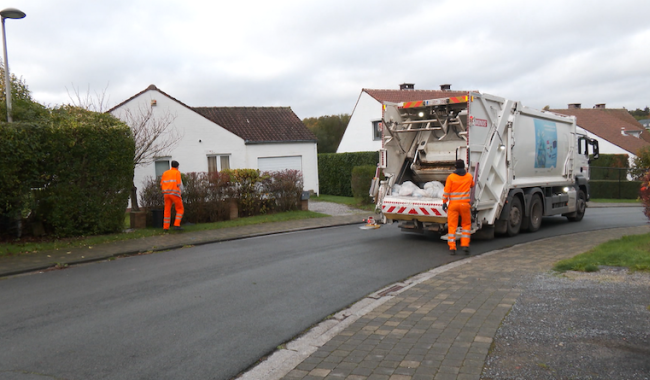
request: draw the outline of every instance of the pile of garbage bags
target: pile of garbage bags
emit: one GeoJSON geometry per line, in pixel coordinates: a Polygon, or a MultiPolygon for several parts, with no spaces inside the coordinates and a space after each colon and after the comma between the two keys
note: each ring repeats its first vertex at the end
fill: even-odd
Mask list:
{"type": "Polygon", "coordinates": [[[400,185],[396,183],[392,188],[392,195],[407,196],[417,197],[420,198],[424,197],[431,198],[442,198],[444,190],[444,186],[441,182],[437,181],[433,181],[425,183],[423,188],[421,188],[417,185],[410,181],[407,181],[400,185]]]}

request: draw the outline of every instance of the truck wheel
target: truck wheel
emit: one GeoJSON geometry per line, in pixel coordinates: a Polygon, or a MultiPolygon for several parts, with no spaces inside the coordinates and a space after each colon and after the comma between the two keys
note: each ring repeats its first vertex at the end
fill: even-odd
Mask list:
{"type": "Polygon", "coordinates": [[[536,194],[531,200],[529,216],[527,218],[528,223],[527,230],[529,232],[536,232],[540,227],[542,222],[543,210],[542,200],[536,194]]]}
{"type": "Polygon", "coordinates": [[[570,214],[567,219],[572,222],[577,222],[582,220],[584,216],[586,208],[586,196],[584,192],[580,189],[576,202],[576,212],[570,214]]]}
{"type": "Polygon", "coordinates": [[[521,202],[519,198],[515,196],[511,201],[509,213],[507,223],[507,235],[511,237],[515,236],[519,233],[521,228],[522,220],[523,215],[521,202]]]}

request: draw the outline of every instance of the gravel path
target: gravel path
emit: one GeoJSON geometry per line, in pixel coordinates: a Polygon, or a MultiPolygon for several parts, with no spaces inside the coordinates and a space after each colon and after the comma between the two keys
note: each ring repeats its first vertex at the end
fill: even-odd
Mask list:
{"type": "Polygon", "coordinates": [[[650,379],[650,273],[627,274],[626,270],[606,268],[597,273],[584,273],[568,272],[564,275],[543,274],[531,279],[497,332],[483,371],[481,379],[650,379]]]}
{"type": "Polygon", "coordinates": [[[329,202],[318,201],[314,201],[310,199],[308,203],[308,207],[309,211],[317,212],[329,215],[338,215],[361,214],[367,214],[372,215],[372,212],[355,209],[345,205],[329,202]]]}

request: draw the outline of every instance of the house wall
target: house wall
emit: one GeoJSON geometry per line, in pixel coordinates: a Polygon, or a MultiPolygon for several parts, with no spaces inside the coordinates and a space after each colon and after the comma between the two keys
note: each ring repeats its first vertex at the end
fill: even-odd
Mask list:
{"type": "Polygon", "coordinates": [[[254,168],[258,169],[258,158],[263,157],[275,157],[298,156],[302,156],[302,169],[304,185],[304,190],[313,192],[319,194],[318,172],[317,151],[317,145],[312,141],[307,143],[286,143],[264,144],[247,144],[246,164],[248,168],[254,168]]]}
{"type": "MultiPolygon", "coordinates": [[[[175,116],[172,127],[182,136],[177,144],[172,147],[165,155],[179,162],[179,169],[182,173],[195,172],[208,172],[207,156],[214,154],[230,154],[230,168],[245,168],[247,163],[246,146],[243,139],[211,122],[199,114],[155,90],[151,90],[144,93],[113,111],[112,114],[124,121],[124,112],[128,109],[133,113],[138,112],[138,107],[150,107],[151,100],[156,100],[157,104],[154,108],[154,116],[162,116],[167,112],[175,116]]],[[[155,177],[155,163],[140,165],[135,169],[134,183],[140,190],[148,177],[155,177]]]]}
{"type": "Polygon", "coordinates": [[[372,121],[381,119],[382,115],[382,104],[368,94],[363,90],[360,95],[348,125],[337,150],[337,153],[372,151],[378,151],[382,146],[381,140],[373,140],[373,130],[372,121]]]}
{"type": "MultiPolygon", "coordinates": [[[[139,107],[151,107],[151,100],[157,100],[154,109],[154,116],[163,116],[167,113],[175,116],[172,127],[179,133],[181,137],[178,143],[172,147],[163,156],[179,162],[179,170],[183,173],[208,171],[208,156],[217,155],[229,155],[230,169],[247,168],[257,169],[257,157],[302,156],[302,162],[304,185],[304,190],[311,190],[318,194],[318,179],[317,150],[316,143],[258,144],[246,145],[243,139],[225,129],[158,91],[149,90],[111,112],[115,116],[125,121],[125,113],[127,109],[137,114],[139,107]]],[[[155,162],[145,165],[139,165],[135,170],[134,183],[141,190],[146,180],[156,176],[155,162]]]]}

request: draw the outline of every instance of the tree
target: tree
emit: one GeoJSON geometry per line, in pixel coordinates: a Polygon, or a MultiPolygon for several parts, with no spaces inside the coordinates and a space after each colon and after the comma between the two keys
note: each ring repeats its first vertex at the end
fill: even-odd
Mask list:
{"type": "MultiPolygon", "coordinates": [[[[128,108],[119,113],[118,117],[126,123],[131,128],[135,142],[134,169],[142,165],[146,165],[152,163],[156,157],[168,155],[169,150],[173,148],[182,138],[182,134],[172,125],[177,116],[170,113],[168,109],[157,112],[155,107],[140,104],[137,108],[132,109],[128,108]]],[[[134,182],[131,191],[131,209],[134,211],[139,211],[137,192],[137,188],[134,182]]]]}
{"type": "Polygon", "coordinates": [[[630,174],[637,180],[641,180],[646,173],[650,170],[650,145],[641,148],[637,153],[633,163],[633,167],[630,174]]]}
{"type": "MultiPolygon", "coordinates": [[[[171,114],[167,109],[161,111],[145,103],[141,103],[135,108],[123,108],[112,113],[129,126],[132,132],[135,143],[135,152],[133,161],[134,169],[140,166],[152,163],[156,157],[168,155],[169,150],[175,146],[181,139],[182,135],[173,125],[176,115],[171,114]]],[[[90,93],[89,87],[84,95],[73,84],[73,95],[68,89],[68,95],[73,105],[88,110],[98,112],[107,112],[107,103],[106,88],[101,92],[90,93]]],[[[137,188],[133,182],[130,196],[132,211],[140,211],[137,193],[137,188]]]]}
{"type": "Polygon", "coordinates": [[[306,118],[302,121],[318,139],[317,149],[318,153],[335,153],[350,120],[350,115],[346,114],[341,114],[339,115],[323,116],[316,118],[306,118]]]}
{"type": "Polygon", "coordinates": [[[96,92],[92,96],[90,92],[90,87],[88,87],[85,94],[82,94],[79,89],[72,84],[73,94],[70,94],[70,90],[66,89],[72,105],[90,111],[101,113],[108,111],[108,99],[106,93],[108,86],[100,93],[96,92]]]}
{"type": "MultiPolygon", "coordinates": [[[[12,97],[12,119],[17,122],[22,121],[41,121],[46,120],[49,116],[49,111],[47,107],[37,102],[33,99],[30,91],[26,83],[22,78],[17,78],[14,74],[10,74],[10,78],[12,97]]],[[[7,120],[5,81],[4,80],[5,75],[4,66],[0,62],[0,74],[2,79],[0,79],[0,120],[7,120]]]]}
{"type": "Polygon", "coordinates": [[[638,120],[646,119],[650,117],[650,108],[647,106],[642,110],[638,108],[636,110],[632,111],[628,110],[628,112],[638,120]]]}

